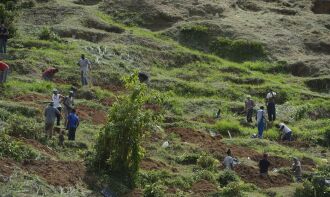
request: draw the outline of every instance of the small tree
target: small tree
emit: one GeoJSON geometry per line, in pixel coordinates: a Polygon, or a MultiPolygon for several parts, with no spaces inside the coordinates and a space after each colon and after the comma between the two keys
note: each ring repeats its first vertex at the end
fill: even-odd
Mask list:
{"type": "Polygon", "coordinates": [[[129,95],[121,96],[115,104],[112,107],[109,113],[108,122],[99,135],[95,147],[96,152],[93,163],[96,168],[100,171],[104,171],[111,174],[110,176],[120,178],[124,183],[130,187],[133,187],[134,185],[140,162],[143,157],[144,150],[141,145],[142,139],[145,134],[156,122],[160,120],[160,115],[148,110],[144,107],[147,102],[157,102],[161,101],[159,96],[155,93],[149,90],[146,85],[139,82],[137,72],[135,74],[124,79],[126,86],[130,93],[129,95]]]}

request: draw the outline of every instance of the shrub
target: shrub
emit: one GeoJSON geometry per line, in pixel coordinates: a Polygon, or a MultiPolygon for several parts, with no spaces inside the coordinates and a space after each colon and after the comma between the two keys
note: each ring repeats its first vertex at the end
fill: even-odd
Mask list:
{"type": "Polygon", "coordinates": [[[4,21],[4,23],[8,29],[9,33],[9,37],[13,37],[16,33],[16,28],[14,27],[15,17],[17,14],[17,1],[15,0],[2,0],[0,4],[0,22],[4,21]]]}
{"type": "Polygon", "coordinates": [[[196,164],[198,159],[199,159],[199,155],[197,154],[183,154],[183,155],[176,157],[175,161],[180,164],[186,165],[195,164],[196,164]]]}
{"type": "Polygon", "coordinates": [[[0,137],[0,157],[8,157],[13,159],[17,161],[20,161],[28,159],[34,159],[38,156],[37,155],[34,151],[29,148],[25,146],[21,143],[12,139],[10,136],[3,134],[1,134],[0,137]]]}
{"type": "Polygon", "coordinates": [[[230,183],[225,187],[221,193],[222,193],[223,197],[239,197],[243,196],[243,192],[242,194],[239,183],[235,182],[232,182],[230,183]]]}
{"type": "Polygon", "coordinates": [[[30,119],[22,116],[16,115],[12,115],[14,116],[11,116],[8,122],[8,126],[6,129],[8,134],[12,136],[18,137],[22,137],[32,139],[37,139],[41,137],[42,129],[40,125],[33,119],[30,119]]]}
{"type": "Polygon", "coordinates": [[[137,180],[138,185],[144,187],[153,183],[164,180],[171,177],[171,175],[166,171],[151,171],[147,172],[139,173],[137,180]]]}
{"type": "Polygon", "coordinates": [[[215,124],[215,129],[217,129],[222,135],[226,136],[228,135],[228,131],[230,132],[232,136],[239,136],[237,135],[241,134],[241,130],[239,121],[235,120],[224,119],[219,121],[215,124]]]}
{"type": "Polygon", "coordinates": [[[115,177],[120,177],[123,183],[130,187],[134,186],[138,174],[139,165],[143,156],[143,149],[141,145],[144,134],[154,126],[160,119],[159,115],[154,113],[150,110],[146,110],[144,106],[150,99],[160,101],[159,95],[155,94],[148,90],[146,85],[139,82],[137,72],[135,74],[130,76],[125,79],[127,89],[130,90],[130,94],[121,96],[116,103],[114,103],[109,113],[109,120],[103,129],[99,134],[95,147],[94,167],[95,167],[100,171],[104,171],[115,177]]]}
{"type": "Polygon", "coordinates": [[[228,185],[228,184],[232,182],[236,182],[240,179],[239,178],[234,171],[228,170],[226,170],[221,173],[220,174],[218,179],[219,185],[223,187],[228,185]]]}
{"type": "Polygon", "coordinates": [[[165,187],[158,183],[154,183],[150,185],[147,185],[144,191],[144,197],[161,197],[165,196],[165,187]]]}
{"type": "Polygon", "coordinates": [[[216,182],[216,178],[214,174],[215,173],[208,170],[199,170],[201,171],[197,171],[194,177],[195,181],[204,180],[210,181],[210,182],[214,183],[216,182]]]}
{"type": "Polygon", "coordinates": [[[215,160],[212,156],[205,155],[203,155],[199,157],[197,161],[197,165],[204,169],[213,170],[215,170],[219,164],[219,162],[216,158],[215,160]]]}
{"type": "Polygon", "coordinates": [[[191,47],[194,47],[199,49],[203,49],[203,47],[207,47],[207,46],[209,42],[209,37],[208,32],[209,28],[205,26],[201,25],[186,25],[182,27],[180,33],[180,41],[186,44],[191,47]]]}
{"type": "Polygon", "coordinates": [[[35,6],[36,4],[37,3],[33,0],[26,0],[22,2],[20,6],[22,8],[31,8],[35,6]]]}
{"type": "Polygon", "coordinates": [[[266,55],[266,53],[262,44],[257,42],[245,40],[233,40],[228,38],[220,37],[214,41],[212,42],[211,47],[210,46],[212,52],[221,57],[227,58],[231,60],[238,61],[256,60],[261,59],[265,59],[266,55]]]}
{"type": "Polygon", "coordinates": [[[60,41],[60,37],[55,33],[47,27],[44,27],[40,33],[39,35],[39,39],[43,40],[56,41],[60,41]]]}

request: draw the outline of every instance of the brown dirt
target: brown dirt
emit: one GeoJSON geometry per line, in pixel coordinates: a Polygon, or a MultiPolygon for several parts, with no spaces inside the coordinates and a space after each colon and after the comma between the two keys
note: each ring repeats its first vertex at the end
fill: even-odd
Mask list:
{"type": "Polygon", "coordinates": [[[90,120],[95,124],[106,124],[107,120],[107,116],[106,112],[102,111],[103,110],[98,110],[91,108],[87,106],[85,106],[81,105],[77,107],[77,113],[79,117],[83,120],[90,120]]]}
{"type": "Polygon", "coordinates": [[[198,194],[203,196],[209,193],[217,191],[217,187],[213,184],[205,180],[201,180],[197,182],[192,185],[192,191],[196,194],[198,194]]]}
{"type": "Polygon", "coordinates": [[[217,156],[217,158],[221,160],[225,157],[226,151],[230,148],[234,156],[243,156],[245,157],[250,155],[251,156],[259,154],[255,151],[247,148],[243,148],[235,146],[230,146],[225,144],[220,141],[221,137],[220,136],[216,137],[213,137],[208,134],[202,132],[187,128],[169,128],[165,130],[170,133],[175,133],[180,136],[182,141],[197,144],[208,151],[217,156]]]}
{"type": "Polygon", "coordinates": [[[115,101],[115,99],[111,98],[105,98],[99,101],[105,106],[112,106],[115,101]]]}
{"type": "Polygon", "coordinates": [[[142,160],[140,167],[145,170],[159,170],[165,168],[166,168],[166,164],[164,164],[164,163],[160,161],[156,161],[149,158],[146,158],[142,160]]]}
{"type": "Polygon", "coordinates": [[[82,181],[85,175],[86,171],[86,170],[85,166],[80,162],[68,161],[62,161],[42,160],[38,161],[36,160],[32,160],[30,161],[26,161],[23,163],[23,167],[28,171],[31,173],[34,173],[43,178],[47,181],[47,183],[51,185],[58,186],[66,187],[73,186],[82,181]]]}
{"type": "Polygon", "coordinates": [[[215,124],[216,120],[212,117],[204,115],[200,115],[200,116],[195,117],[191,120],[204,123],[212,124],[215,124]]]}
{"type": "Polygon", "coordinates": [[[39,102],[37,101],[41,102],[50,100],[51,99],[50,95],[48,98],[47,96],[34,93],[28,93],[30,94],[21,95],[17,95],[12,98],[13,101],[17,101],[22,102],[22,101],[27,102],[39,102]]]}
{"type": "MultiPolygon", "coordinates": [[[[289,160],[281,157],[275,156],[268,156],[268,160],[271,164],[272,167],[277,167],[275,168],[282,167],[290,167],[292,164],[293,163],[289,160]]],[[[261,154],[256,154],[251,157],[250,156],[251,160],[258,162],[263,158],[263,155],[261,154]]]]}
{"type": "Polygon", "coordinates": [[[31,139],[20,138],[19,140],[29,145],[30,145],[38,150],[52,158],[58,158],[58,154],[55,151],[48,147],[35,140],[31,139]]]}
{"type": "Polygon", "coordinates": [[[160,112],[161,110],[161,106],[160,106],[156,104],[145,104],[144,107],[145,109],[154,111],[155,112],[160,112]]]}
{"type": "Polygon", "coordinates": [[[292,181],[291,177],[288,175],[283,175],[283,174],[268,176],[271,178],[263,178],[259,176],[259,172],[257,168],[252,167],[244,165],[239,165],[234,168],[236,172],[245,182],[252,183],[256,185],[261,188],[280,187],[289,185],[292,181]]]}
{"type": "Polygon", "coordinates": [[[312,145],[311,144],[303,141],[279,141],[277,142],[283,145],[295,148],[308,148],[312,145]]]}
{"type": "Polygon", "coordinates": [[[16,166],[16,164],[13,160],[6,158],[1,158],[0,161],[0,175],[8,177],[11,176],[12,173],[14,169],[14,166],[16,166]]]}
{"type": "Polygon", "coordinates": [[[124,195],[124,197],[143,197],[143,191],[140,189],[135,189],[130,192],[124,195]]]}

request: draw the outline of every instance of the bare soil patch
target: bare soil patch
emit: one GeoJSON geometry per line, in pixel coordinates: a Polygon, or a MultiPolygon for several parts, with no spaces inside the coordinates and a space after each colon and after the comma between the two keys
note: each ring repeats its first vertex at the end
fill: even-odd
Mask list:
{"type": "Polygon", "coordinates": [[[49,184],[56,186],[60,186],[65,187],[73,186],[77,184],[82,181],[85,175],[86,171],[86,170],[85,166],[80,162],[72,161],[62,161],[42,160],[38,161],[36,160],[32,160],[30,161],[26,161],[22,164],[25,169],[31,173],[34,173],[46,180],[49,184]]]}
{"type": "Polygon", "coordinates": [[[141,168],[145,170],[159,170],[165,168],[166,168],[166,164],[160,161],[156,161],[149,158],[144,158],[146,159],[143,159],[140,165],[141,168]]]}
{"type": "Polygon", "coordinates": [[[52,158],[58,158],[58,154],[55,151],[48,147],[35,140],[31,139],[20,138],[19,140],[20,140],[25,143],[29,145],[30,145],[43,153],[52,158]]]}
{"type": "Polygon", "coordinates": [[[83,120],[90,120],[94,123],[92,124],[105,124],[107,121],[107,116],[106,112],[102,111],[103,110],[98,110],[91,108],[87,106],[80,105],[79,107],[78,105],[77,112],[78,116],[83,120]]]}
{"type": "Polygon", "coordinates": [[[14,169],[14,165],[15,167],[16,165],[15,161],[12,160],[7,158],[1,158],[0,161],[0,175],[7,177],[11,176],[12,173],[14,169]]]}
{"type": "Polygon", "coordinates": [[[260,177],[258,169],[249,166],[241,165],[237,165],[234,170],[237,174],[246,182],[252,183],[256,185],[261,188],[265,188],[278,187],[289,185],[292,181],[291,177],[288,175],[284,175],[282,174],[269,176],[269,178],[266,178],[260,177]]]}
{"type": "Polygon", "coordinates": [[[11,98],[13,101],[22,102],[31,102],[35,103],[39,102],[40,103],[48,101],[52,100],[51,99],[51,97],[49,96],[42,95],[34,93],[28,93],[30,94],[21,95],[17,95],[11,98]]]}
{"type": "MultiPolygon", "coordinates": [[[[292,162],[289,160],[281,157],[275,156],[268,156],[268,160],[270,163],[272,167],[277,167],[275,168],[282,167],[287,167],[291,166],[292,162]]],[[[261,154],[256,154],[251,157],[252,160],[258,162],[263,158],[263,155],[261,154]]]]}
{"type": "Polygon", "coordinates": [[[213,192],[217,191],[217,187],[213,184],[205,180],[201,180],[197,182],[192,185],[192,191],[196,194],[198,194],[203,196],[207,196],[207,194],[213,192]]]}

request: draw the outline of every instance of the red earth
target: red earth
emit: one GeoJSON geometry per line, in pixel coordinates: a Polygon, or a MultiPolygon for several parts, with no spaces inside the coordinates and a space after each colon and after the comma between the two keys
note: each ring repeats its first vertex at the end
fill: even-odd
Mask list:
{"type": "Polygon", "coordinates": [[[213,184],[205,180],[201,180],[197,182],[192,185],[192,191],[195,192],[193,193],[198,195],[196,196],[209,196],[206,194],[217,191],[217,187],[213,184]]]}
{"type": "Polygon", "coordinates": [[[79,117],[83,120],[91,120],[93,124],[106,124],[107,120],[107,114],[105,111],[99,110],[94,109],[87,106],[81,105],[80,104],[77,108],[77,113],[79,117]]]}

